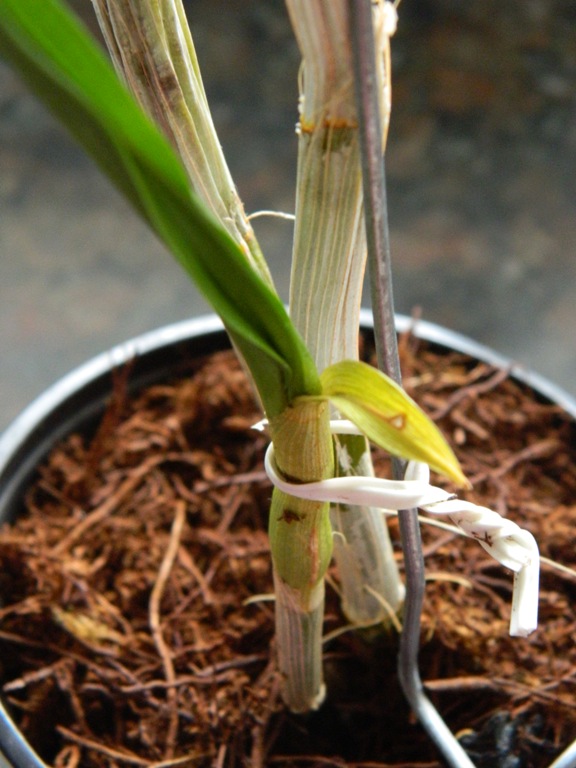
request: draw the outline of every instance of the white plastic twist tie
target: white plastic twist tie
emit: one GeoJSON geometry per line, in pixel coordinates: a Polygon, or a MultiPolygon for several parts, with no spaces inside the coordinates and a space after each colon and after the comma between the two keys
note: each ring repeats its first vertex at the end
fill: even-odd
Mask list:
{"type": "MultiPolygon", "coordinates": [[[[428,465],[418,462],[408,462],[404,480],[400,481],[365,476],[339,477],[310,483],[294,484],[281,478],[275,467],[273,444],[270,444],[265,455],[265,470],[272,483],[286,494],[309,500],[359,506],[364,505],[398,511],[402,509],[418,507],[433,515],[446,515],[468,537],[476,539],[487,552],[503,565],[515,572],[510,629],[510,635],[527,637],[537,626],[539,575],[539,553],[537,544],[532,534],[488,508],[455,498],[452,494],[430,484],[430,471],[428,465]]],[[[330,422],[332,431],[337,434],[361,434],[352,423],[344,420],[335,420],[330,422]]]]}

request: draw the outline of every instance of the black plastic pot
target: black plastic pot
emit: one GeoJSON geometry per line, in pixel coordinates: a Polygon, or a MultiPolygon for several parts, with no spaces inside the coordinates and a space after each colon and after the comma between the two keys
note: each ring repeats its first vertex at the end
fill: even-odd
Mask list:
{"type": "MultiPolygon", "coordinates": [[[[177,323],[130,340],[93,359],[72,372],[51,387],[28,407],[8,428],[0,438],[0,523],[10,520],[21,510],[23,493],[33,476],[38,465],[46,456],[54,444],[72,431],[85,430],[96,424],[111,392],[114,370],[128,362],[132,364],[130,387],[135,390],[178,373],[192,359],[230,346],[221,322],[213,315],[177,323]]],[[[0,768],[48,768],[31,748],[12,720],[8,711],[0,699],[0,749],[8,762],[0,755],[0,768]]],[[[443,348],[455,350],[499,367],[510,367],[510,361],[464,337],[427,322],[419,321],[414,328],[415,335],[443,348]]],[[[516,367],[512,373],[546,399],[559,405],[576,419],[576,400],[541,377],[516,367]]],[[[396,320],[399,332],[408,329],[413,321],[400,315],[396,320]]],[[[372,325],[371,313],[364,311],[362,315],[362,326],[368,331],[372,325]]]]}

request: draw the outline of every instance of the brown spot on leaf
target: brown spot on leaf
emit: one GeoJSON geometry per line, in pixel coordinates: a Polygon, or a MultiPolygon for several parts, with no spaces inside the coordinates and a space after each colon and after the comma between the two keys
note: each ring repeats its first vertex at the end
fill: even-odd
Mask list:
{"type": "Polygon", "coordinates": [[[406,414],[400,413],[395,415],[389,420],[389,424],[396,429],[400,431],[404,429],[406,425],[406,414]]]}

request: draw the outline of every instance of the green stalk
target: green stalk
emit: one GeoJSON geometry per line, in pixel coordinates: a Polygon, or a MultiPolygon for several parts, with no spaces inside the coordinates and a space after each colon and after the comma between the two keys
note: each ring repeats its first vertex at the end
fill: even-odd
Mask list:
{"type": "Polygon", "coordinates": [[[195,191],[240,246],[253,267],[268,284],[272,286],[272,279],[253,230],[246,216],[219,143],[210,112],[192,39],[181,0],[92,0],[101,29],[116,69],[145,111],[163,131],[179,154],[188,173],[195,191]]]}
{"type": "MultiPolygon", "coordinates": [[[[324,578],[331,559],[333,541],[329,513],[329,504],[294,498],[274,488],[270,513],[269,531],[276,596],[276,634],[278,661],[284,684],[283,694],[285,702],[292,711],[303,712],[318,707],[323,700],[322,663],[322,633],[324,610],[324,578]]],[[[299,402],[269,423],[275,450],[275,460],[280,473],[293,482],[310,482],[334,477],[334,459],[329,422],[329,405],[326,400],[313,399],[299,402]]]]}
{"type": "MultiPolygon", "coordinates": [[[[358,359],[358,327],[366,258],[366,248],[358,126],[346,0],[287,0],[287,6],[303,58],[300,104],[299,143],[296,215],[290,298],[290,313],[320,372],[333,363],[346,359],[358,359]]],[[[342,585],[344,610],[352,622],[359,624],[371,624],[386,619],[389,610],[398,611],[404,594],[385,521],[380,510],[367,507],[341,506],[333,508],[332,520],[335,531],[335,553],[342,585]]],[[[339,475],[374,474],[367,441],[356,436],[340,436],[337,445],[339,475]]]]}

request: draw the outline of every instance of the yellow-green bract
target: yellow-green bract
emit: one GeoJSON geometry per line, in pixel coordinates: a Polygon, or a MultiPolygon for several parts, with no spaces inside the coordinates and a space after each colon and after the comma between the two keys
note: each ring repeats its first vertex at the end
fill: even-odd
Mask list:
{"type": "Polygon", "coordinates": [[[368,364],[355,361],[343,361],[327,367],[321,375],[323,394],[373,442],[389,451],[393,455],[426,463],[433,469],[451,479],[461,486],[468,486],[467,481],[452,450],[439,430],[409,396],[392,380],[368,364]]]}

